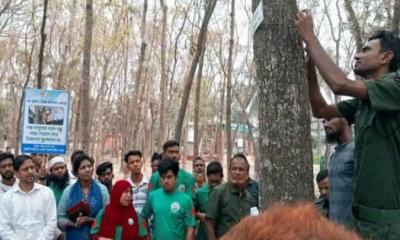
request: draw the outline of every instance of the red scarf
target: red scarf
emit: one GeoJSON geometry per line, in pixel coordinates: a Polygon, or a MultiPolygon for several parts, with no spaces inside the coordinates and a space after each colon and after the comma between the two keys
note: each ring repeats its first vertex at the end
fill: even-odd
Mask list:
{"type": "Polygon", "coordinates": [[[129,240],[138,239],[139,233],[139,224],[137,215],[135,210],[131,202],[128,206],[124,206],[120,204],[120,200],[123,193],[127,189],[132,187],[128,181],[124,180],[119,180],[113,187],[111,192],[110,203],[106,206],[105,211],[98,236],[110,238],[114,239],[117,226],[122,226],[122,233],[121,240],[129,240]]]}

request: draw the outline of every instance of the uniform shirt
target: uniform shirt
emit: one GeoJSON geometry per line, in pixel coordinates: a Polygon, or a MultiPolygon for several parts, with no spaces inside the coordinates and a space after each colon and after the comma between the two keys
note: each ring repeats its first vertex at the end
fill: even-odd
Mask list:
{"type": "MultiPolygon", "coordinates": [[[[182,169],[179,169],[178,175],[177,177],[176,188],[179,192],[183,192],[185,193],[192,198],[194,198],[194,193],[195,179],[194,179],[192,174],[182,169]]],[[[149,191],[158,190],[156,189],[162,188],[160,176],[158,172],[156,172],[152,174],[152,175],[149,182],[149,191]]]]}
{"type": "MultiPolygon", "coordinates": [[[[208,199],[210,191],[210,188],[207,183],[200,188],[196,191],[195,196],[195,205],[196,211],[202,213],[206,213],[208,208],[208,199]]],[[[196,234],[196,239],[199,240],[206,240],[207,238],[206,230],[205,226],[203,222],[200,222],[200,224],[196,234]]]]}
{"type": "Polygon", "coordinates": [[[243,217],[250,215],[251,208],[256,206],[256,202],[248,191],[244,190],[243,194],[241,196],[239,190],[238,190],[228,182],[220,185],[214,188],[211,192],[209,196],[208,203],[208,208],[206,213],[206,217],[215,221],[214,231],[217,237],[220,237],[224,234],[236,224],[240,222],[243,217]]]}
{"type": "Polygon", "coordinates": [[[49,188],[36,183],[34,183],[33,189],[27,193],[22,191],[18,185],[15,186],[4,195],[0,202],[0,239],[5,240],[15,240],[19,239],[28,240],[53,240],[56,235],[57,224],[56,203],[53,192],[49,188]]]}
{"type": "Polygon", "coordinates": [[[133,205],[137,213],[141,213],[144,206],[146,202],[148,190],[148,186],[149,182],[147,177],[144,174],[141,183],[137,186],[134,184],[130,176],[126,180],[131,183],[133,192],[133,205]]]}
{"type": "Polygon", "coordinates": [[[354,186],[354,141],[350,140],[335,147],[335,151],[331,157],[329,171],[329,218],[335,222],[351,227],[354,221],[352,213],[352,206],[354,186]]]}
{"type": "MultiPolygon", "coordinates": [[[[105,207],[98,212],[94,225],[91,230],[91,234],[97,234],[100,232],[101,228],[102,221],[104,216],[104,213],[105,207]]],[[[134,224],[138,224],[139,232],[139,237],[143,237],[147,236],[147,231],[145,227],[146,223],[144,219],[139,215],[141,214],[137,214],[139,223],[132,223],[134,224]]],[[[123,240],[121,239],[123,228],[122,226],[117,226],[115,230],[115,235],[113,239],[116,240],[123,240]]]]}
{"type": "Polygon", "coordinates": [[[7,191],[11,190],[14,186],[18,185],[18,179],[16,179],[16,180],[12,186],[4,185],[6,184],[2,183],[1,179],[0,182],[0,200],[1,198],[7,191]]]}
{"type": "Polygon", "coordinates": [[[384,75],[380,80],[369,80],[363,81],[368,91],[369,100],[363,101],[356,99],[340,102],[337,106],[341,115],[346,118],[349,124],[355,123],[355,158],[356,164],[355,181],[354,204],[365,209],[383,209],[387,210],[400,209],[400,80],[397,73],[391,73],[384,75]]]}
{"type": "Polygon", "coordinates": [[[185,240],[188,228],[194,227],[196,224],[194,215],[194,211],[192,199],[187,194],[177,191],[170,193],[165,192],[163,188],[150,192],[149,195],[148,200],[142,212],[142,216],[147,219],[149,219],[151,215],[154,215],[153,238],[155,240],[185,240]]]}

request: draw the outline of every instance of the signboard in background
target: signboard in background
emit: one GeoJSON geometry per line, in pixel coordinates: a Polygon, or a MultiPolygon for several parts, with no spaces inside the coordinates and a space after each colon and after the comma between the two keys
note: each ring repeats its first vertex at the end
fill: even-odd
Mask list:
{"type": "Polygon", "coordinates": [[[26,89],[25,92],[22,124],[21,149],[23,153],[56,154],[65,154],[67,150],[68,140],[68,121],[70,101],[70,93],[66,91],[56,90],[26,89]]]}

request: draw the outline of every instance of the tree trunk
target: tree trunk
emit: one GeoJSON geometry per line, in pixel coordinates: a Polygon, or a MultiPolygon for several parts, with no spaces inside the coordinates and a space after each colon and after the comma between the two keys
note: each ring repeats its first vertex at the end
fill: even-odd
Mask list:
{"type": "Polygon", "coordinates": [[[164,0],[160,0],[162,12],[162,24],[161,47],[161,71],[160,94],[161,92],[160,101],[160,107],[159,112],[160,116],[159,119],[160,123],[158,145],[158,151],[160,151],[165,140],[166,127],[165,124],[165,117],[166,99],[167,101],[166,95],[168,79],[167,73],[166,58],[166,38],[167,24],[167,20],[168,8],[165,3],[164,0]]]}
{"type": "Polygon", "coordinates": [[[89,151],[90,147],[90,133],[91,129],[90,122],[90,96],[91,82],[90,78],[91,56],[92,34],[93,26],[93,0],[86,0],[86,11],[85,24],[84,47],[83,65],[82,78],[82,84],[80,90],[80,114],[81,122],[80,127],[82,146],[83,151],[89,151]]]}
{"type": "MultiPolygon", "coordinates": [[[[351,31],[355,39],[357,52],[358,51],[360,51],[363,45],[363,39],[359,22],[352,6],[352,0],[345,0],[345,8],[348,14],[348,19],[350,23],[351,27],[351,31]]],[[[395,1],[400,3],[400,1],[398,0],[397,0],[395,1]]]]}
{"type": "MultiPolygon", "coordinates": [[[[200,58],[198,71],[197,72],[196,86],[195,90],[194,121],[194,145],[193,156],[195,157],[199,156],[200,135],[199,132],[200,111],[200,102],[201,88],[201,84],[203,68],[205,50],[204,48],[200,58]]],[[[193,163],[194,165],[194,160],[193,163]]]]}
{"type": "Polygon", "coordinates": [[[226,104],[226,136],[227,154],[226,158],[227,162],[227,166],[229,170],[230,163],[230,159],[232,156],[232,143],[231,120],[231,116],[232,94],[232,82],[233,60],[233,52],[234,38],[233,40],[234,35],[235,13],[235,0],[231,0],[231,9],[230,28],[229,51],[228,61],[227,80],[226,104]]]}
{"type": "Polygon", "coordinates": [[[184,90],[182,98],[175,130],[175,134],[174,137],[176,141],[180,142],[184,120],[189,98],[190,92],[198,62],[199,62],[200,56],[203,50],[204,44],[206,39],[206,35],[209,21],[214,10],[217,0],[210,0],[207,5],[203,20],[197,40],[196,51],[192,60],[190,69],[187,78],[185,82],[184,90]]]}
{"type": "MultiPolygon", "coordinates": [[[[282,1],[278,0],[263,0],[263,10],[264,20],[254,37],[254,56],[256,67],[257,83],[259,90],[259,127],[260,179],[260,205],[263,209],[273,202],[281,201],[313,200],[313,172],[310,129],[309,101],[305,70],[304,55],[301,43],[294,29],[294,17],[298,10],[295,0],[282,1]]],[[[253,0],[253,10],[258,4],[258,0],[253,0]]]]}
{"type": "Polygon", "coordinates": [[[392,31],[393,31],[397,34],[395,35],[399,35],[400,27],[400,0],[395,0],[393,13],[392,24],[392,31]]]}
{"type": "Polygon", "coordinates": [[[43,66],[44,50],[46,38],[45,30],[47,15],[48,0],[44,0],[43,15],[41,29],[41,41],[39,53],[38,69],[37,78],[37,88],[40,89],[42,88],[42,72],[43,66]]]}

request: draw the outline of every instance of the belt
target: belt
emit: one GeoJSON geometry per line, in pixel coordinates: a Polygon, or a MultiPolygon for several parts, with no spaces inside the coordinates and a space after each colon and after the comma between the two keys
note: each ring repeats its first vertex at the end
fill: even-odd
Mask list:
{"type": "Polygon", "coordinates": [[[355,218],[360,220],[374,223],[378,223],[395,224],[400,223],[400,209],[381,209],[375,208],[359,205],[353,205],[352,208],[353,214],[355,218]]]}

